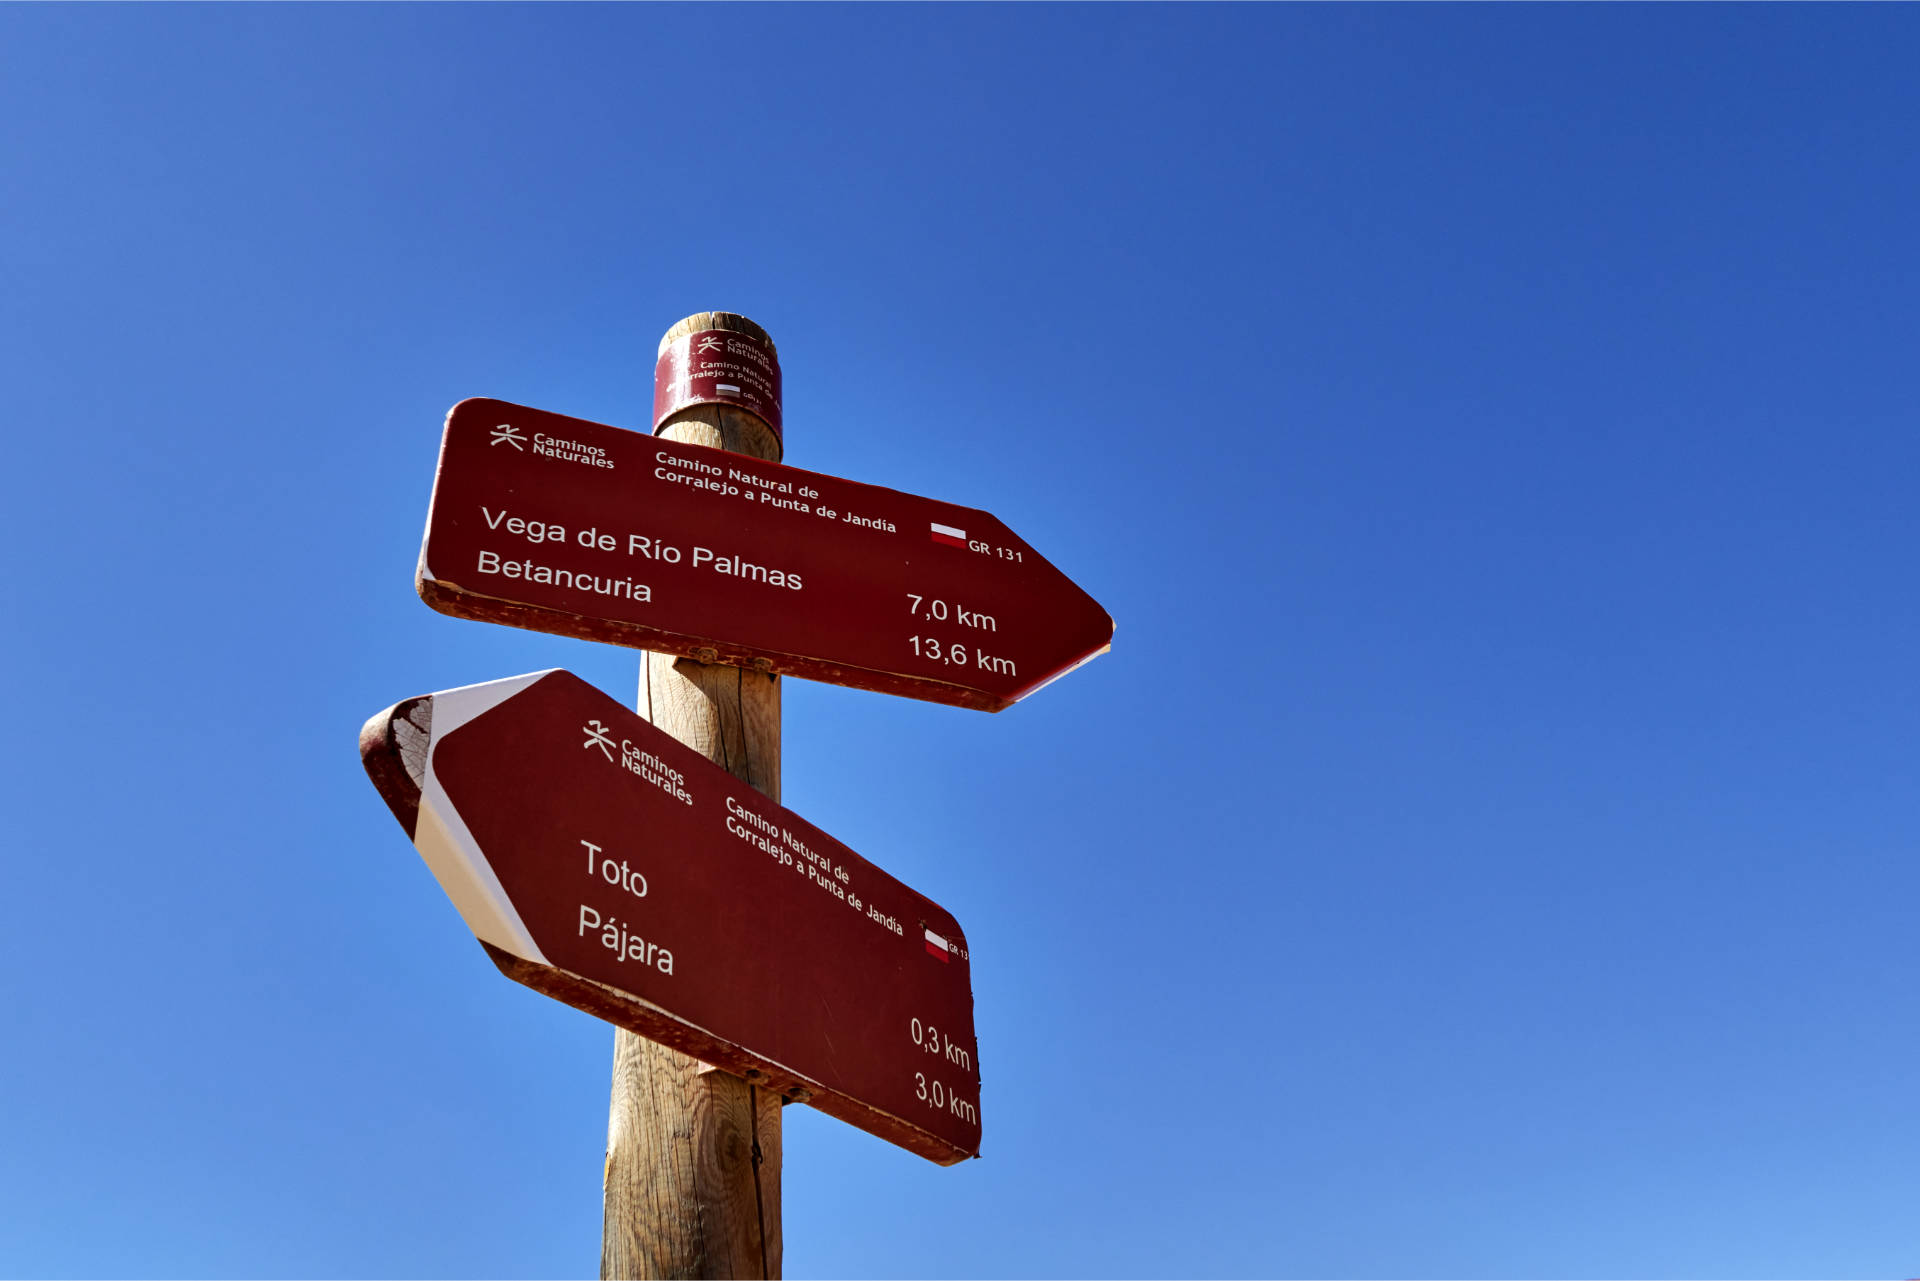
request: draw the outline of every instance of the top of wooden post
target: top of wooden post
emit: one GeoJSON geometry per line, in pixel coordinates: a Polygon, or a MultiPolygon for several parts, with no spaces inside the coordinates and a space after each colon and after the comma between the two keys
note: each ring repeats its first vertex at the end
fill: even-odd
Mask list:
{"type": "Polygon", "coordinates": [[[677,441],[716,447],[776,462],[783,457],[777,347],[768,332],[745,315],[720,310],[690,314],[669,328],[658,342],[656,360],[656,422],[654,433],[677,441]],[[745,375],[723,374],[718,377],[737,384],[725,401],[710,395],[698,402],[676,406],[670,401],[683,399],[664,390],[670,363],[683,371],[689,370],[686,351],[669,358],[669,347],[693,334],[715,330],[737,333],[752,341],[746,348],[763,347],[762,365],[770,363],[771,370],[754,368],[750,360],[734,365],[745,375]]]}
{"type": "Polygon", "coordinates": [[[657,347],[656,356],[664,353],[668,345],[677,338],[708,329],[718,329],[747,334],[777,351],[774,341],[764,328],[744,315],[723,311],[712,311],[691,314],[669,328],[662,337],[657,347]]]}

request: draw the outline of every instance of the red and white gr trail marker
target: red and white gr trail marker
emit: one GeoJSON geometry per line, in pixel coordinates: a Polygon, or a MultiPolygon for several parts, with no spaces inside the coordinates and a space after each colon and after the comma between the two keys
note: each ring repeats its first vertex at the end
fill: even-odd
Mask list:
{"type": "Polygon", "coordinates": [[[943,1165],[979,1154],[980,1087],[968,950],[958,923],[940,907],[569,672],[549,671],[414,698],[371,718],[361,734],[367,772],[473,933],[505,975],[578,1008],[815,1107],[943,1165]]]}
{"type": "Polygon", "coordinates": [[[991,711],[1001,710],[1109,648],[1113,620],[1091,597],[987,512],[494,400],[470,398],[449,411],[417,580],[422,599],[444,613],[991,711]]]}

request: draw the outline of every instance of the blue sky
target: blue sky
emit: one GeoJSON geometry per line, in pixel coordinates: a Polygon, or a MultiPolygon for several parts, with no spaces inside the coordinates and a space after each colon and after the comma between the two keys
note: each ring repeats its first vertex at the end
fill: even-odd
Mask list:
{"type": "Polygon", "coordinates": [[[12,673],[0,986],[0,1270],[17,1275],[591,1275],[597,1263],[610,1030],[496,975],[368,785],[353,750],[360,721],[401,697],[558,665],[625,696],[633,653],[434,615],[410,586],[442,415],[470,395],[641,428],[658,334],[694,310],[744,311],[780,343],[793,464],[992,510],[1082,584],[1118,621],[1114,653],[997,717],[791,680],[786,686],[785,803],[956,913],[974,946],[985,1159],[942,1170],[805,1108],[786,1113],[788,1275],[1914,1276],[1920,1130],[1914,907],[1915,399],[1920,17],[1911,7],[597,7],[11,6],[0,10],[0,380],[9,413],[0,648],[12,673]]]}

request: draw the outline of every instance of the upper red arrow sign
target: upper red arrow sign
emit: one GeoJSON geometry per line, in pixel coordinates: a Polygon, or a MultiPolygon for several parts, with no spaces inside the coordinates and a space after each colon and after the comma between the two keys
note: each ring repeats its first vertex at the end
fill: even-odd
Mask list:
{"type": "Polygon", "coordinates": [[[948,912],[575,676],[557,670],[472,686],[407,701],[371,719],[361,734],[361,752],[368,772],[467,924],[504,974],[537,990],[819,1109],[945,1165],[978,1154],[982,1127],[968,943],[948,912]]]}
{"type": "Polygon", "coordinates": [[[469,399],[449,412],[417,582],[422,599],[444,613],[733,664],[990,711],[1000,710],[1109,648],[1113,621],[1097,603],[994,517],[982,511],[489,399],[469,399]]]}

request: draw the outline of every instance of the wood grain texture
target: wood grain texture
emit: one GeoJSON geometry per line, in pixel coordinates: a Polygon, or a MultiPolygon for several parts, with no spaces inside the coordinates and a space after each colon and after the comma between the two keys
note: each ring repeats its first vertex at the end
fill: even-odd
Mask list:
{"type": "MultiPolygon", "coordinates": [[[[778,1277],[782,1276],[781,1200],[781,1120],[779,1096],[662,1044],[619,1030],[616,1036],[605,1173],[601,1273],[603,1278],[778,1277]],[[752,1149],[756,1126],[761,1157],[757,1190],[752,1149]]],[[[780,798],[780,691],[778,675],[649,652],[642,663],[638,705],[641,715],[777,802],[780,798]]],[[[655,431],[673,441],[717,447],[771,461],[781,459],[781,441],[759,416],[731,406],[701,405],[679,410],[655,431]]],[[[691,315],[666,331],[660,348],[686,333],[713,328],[746,332],[772,344],[757,324],[733,313],[710,312],[691,315]]]]}
{"type": "Polygon", "coordinates": [[[602,1277],[749,1278],[762,1276],[760,1209],[756,1204],[752,1158],[754,1118],[749,1095],[758,1113],[758,1142],[762,1154],[760,1195],[764,1204],[766,1275],[781,1276],[780,1198],[781,1116],[779,1096],[724,1072],[706,1071],[699,1060],[622,1030],[616,1036],[607,1161],[602,1277]]]}

